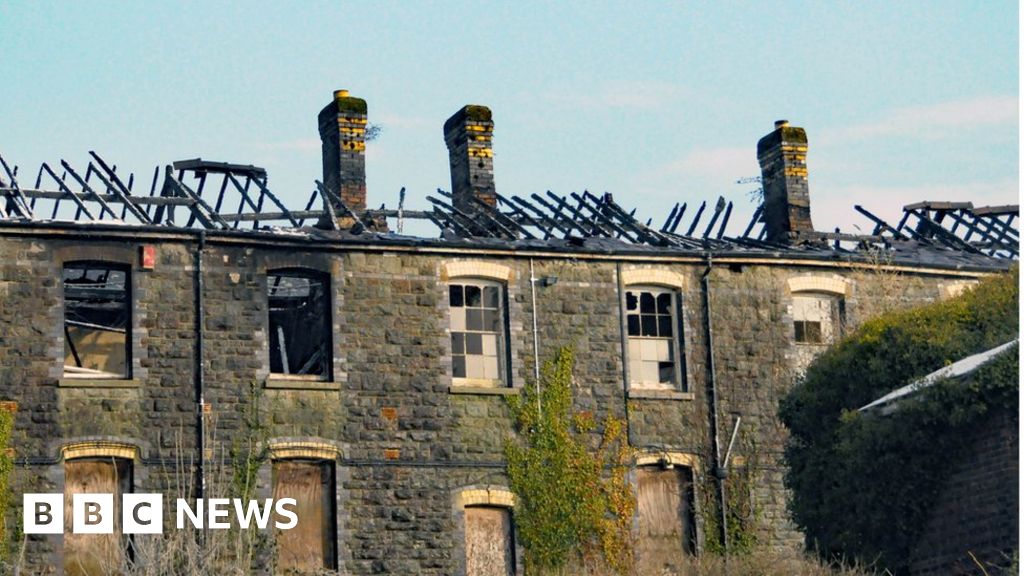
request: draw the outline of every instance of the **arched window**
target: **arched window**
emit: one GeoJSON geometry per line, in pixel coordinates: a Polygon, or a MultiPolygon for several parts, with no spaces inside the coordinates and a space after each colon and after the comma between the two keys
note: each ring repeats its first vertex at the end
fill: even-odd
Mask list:
{"type": "Polygon", "coordinates": [[[845,297],[851,286],[850,281],[838,275],[825,276],[810,275],[788,278],[787,283],[792,299],[793,336],[795,344],[827,346],[839,338],[844,320],[845,308],[845,297]]]}
{"type": "Polygon", "coordinates": [[[685,372],[681,347],[683,340],[678,291],[660,286],[635,285],[626,287],[625,298],[625,310],[627,341],[627,352],[630,388],[678,391],[685,389],[684,380],[685,372]]]}
{"type": "Polygon", "coordinates": [[[289,378],[313,380],[325,380],[330,378],[330,368],[332,359],[329,278],[326,274],[307,270],[286,269],[270,271],[267,276],[269,352],[270,371],[274,378],[289,378]]]}
{"type": "Polygon", "coordinates": [[[64,299],[64,378],[92,378],[123,379],[130,378],[131,354],[131,310],[130,269],[126,265],[97,261],[80,261],[64,263],[62,276],[64,299]]]}
{"type": "Polygon", "coordinates": [[[475,386],[506,386],[505,357],[506,347],[504,286],[494,281],[466,278],[460,278],[449,283],[449,304],[452,356],[452,374],[454,383],[475,386]]]}

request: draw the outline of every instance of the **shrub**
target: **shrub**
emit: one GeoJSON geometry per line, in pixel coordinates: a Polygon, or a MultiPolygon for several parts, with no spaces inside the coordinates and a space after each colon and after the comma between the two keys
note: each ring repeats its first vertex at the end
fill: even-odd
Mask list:
{"type": "Polygon", "coordinates": [[[572,384],[573,352],[563,347],[555,360],[546,362],[543,368],[539,394],[529,386],[520,397],[511,397],[509,403],[519,438],[507,441],[505,448],[511,490],[517,495],[516,514],[517,533],[524,548],[527,573],[559,572],[569,563],[578,562],[585,566],[601,566],[619,574],[629,573],[633,563],[633,550],[630,532],[636,505],[635,497],[627,476],[632,454],[625,440],[625,422],[610,416],[603,420],[600,433],[593,414],[572,411],[572,384]]]}
{"type": "Polygon", "coordinates": [[[791,506],[794,519],[806,533],[810,544],[826,557],[852,557],[899,572],[904,569],[909,553],[933,503],[951,457],[964,447],[962,430],[995,409],[1016,410],[1019,367],[1016,346],[972,375],[968,383],[943,381],[919,392],[912,401],[904,402],[896,417],[873,417],[857,412],[857,408],[890,391],[964,357],[992,348],[1018,335],[1018,271],[1015,267],[1010,273],[987,279],[957,298],[872,319],[814,361],[801,380],[781,402],[780,417],[792,433],[785,452],[788,465],[787,484],[795,493],[791,506]]]}

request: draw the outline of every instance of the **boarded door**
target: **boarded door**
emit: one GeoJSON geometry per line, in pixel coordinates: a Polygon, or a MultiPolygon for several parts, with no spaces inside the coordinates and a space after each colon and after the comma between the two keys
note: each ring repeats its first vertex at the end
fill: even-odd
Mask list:
{"type": "Polygon", "coordinates": [[[694,539],[692,504],[692,484],[689,470],[684,468],[662,469],[658,467],[642,467],[637,469],[639,532],[637,552],[640,574],[656,574],[666,570],[672,573],[683,573],[688,562],[687,557],[692,554],[694,539]]]}
{"type": "Polygon", "coordinates": [[[467,570],[467,576],[510,576],[514,574],[513,532],[512,528],[511,515],[506,508],[468,507],[465,511],[467,570]]]}
{"type": "Polygon", "coordinates": [[[291,498],[296,500],[297,525],[289,530],[278,531],[276,539],[277,553],[277,570],[279,574],[316,573],[325,568],[335,569],[335,543],[333,463],[318,461],[275,461],[273,466],[274,478],[274,499],[291,498]]]}
{"type": "Polygon", "coordinates": [[[102,459],[78,459],[65,462],[65,498],[64,569],[66,576],[97,576],[120,573],[124,558],[125,545],[121,533],[121,495],[131,490],[131,463],[123,459],[106,458],[102,459]],[[79,493],[114,493],[114,534],[72,534],[72,496],[79,493]]]}

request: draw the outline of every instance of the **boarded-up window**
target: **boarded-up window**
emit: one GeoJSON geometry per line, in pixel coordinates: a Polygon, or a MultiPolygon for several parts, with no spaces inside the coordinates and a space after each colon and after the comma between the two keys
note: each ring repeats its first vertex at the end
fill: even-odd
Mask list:
{"type": "Polygon", "coordinates": [[[277,375],[290,375],[315,378],[327,378],[329,374],[329,363],[332,357],[330,342],[330,300],[327,290],[329,283],[326,276],[308,271],[276,271],[268,274],[269,335],[270,344],[269,351],[271,372],[277,375]]]}
{"type": "Polygon", "coordinates": [[[640,574],[684,573],[688,555],[693,554],[695,538],[692,502],[693,504],[692,478],[689,469],[679,467],[668,469],[651,466],[637,468],[638,528],[637,557],[640,574]]]}
{"type": "Polygon", "coordinates": [[[121,533],[121,498],[123,494],[131,491],[131,462],[123,459],[107,458],[86,458],[67,461],[65,465],[65,489],[64,572],[66,576],[97,576],[120,573],[125,557],[126,544],[121,533]],[[73,494],[104,493],[114,495],[114,508],[112,512],[114,520],[114,532],[110,534],[72,534],[73,508],[73,494]]]}
{"type": "Polygon", "coordinates": [[[127,268],[100,262],[77,262],[65,264],[63,271],[65,356],[64,363],[64,376],[71,378],[127,378],[130,354],[128,347],[130,324],[129,272],[127,268]]]}
{"type": "Polygon", "coordinates": [[[317,573],[323,569],[336,569],[336,533],[334,497],[334,462],[322,461],[283,460],[273,462],[273,499],[292,498],[296,500],[295,512],[298,518],[298,524],[292,529],[278,531],[276,536],[277,574],[317,573]]]}
{"type": "Polygon", "coordinates": [[[512,576],[515,572],[513,528],[511,514],[508,509],[491,507],[466,507],[465,512],[465,520],[467,567],[467,576],[512,576]]]}

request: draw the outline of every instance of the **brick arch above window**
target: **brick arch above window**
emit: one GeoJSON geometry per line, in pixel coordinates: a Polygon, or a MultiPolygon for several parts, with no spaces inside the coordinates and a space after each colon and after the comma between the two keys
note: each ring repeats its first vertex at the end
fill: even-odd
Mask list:
{"type": "Polygon", "coordinates": [[[809,275],[805,276],[793,277],[787,280],[788,287],[791,293],[806,292],[813,292],[829,294],[840,296],[845,296],[849,294],[852,288],[852,282],[838,275],[826,276],[814,276],[809,275]]]}
{"type": "Polygon", "coordinates": [[[694,454],[681,452],[645,452],[636,456],[635,466],[658,465],[665,463],[669,463],[676,466],[684,466],[689,468],[696,472],[700,471],[700,461],[698,456],[694,454]]]}
{"type": "Polygon", "coordinates": [[[64,460],[84,458],[120,458],[130,460],[138,460],[142,457],[140,447],[134,444],[110,440],[85,440],[63,444],[60,450],[61,456],[64,460]]]}
{"type": "Polygon", "coordinates": [[[658,268],[631,268],[622,271],[622,282],[624,286],[637,285],[651,285],[678,289],[683,290],[686,286],[687,282],[685,276],[676,272],[658,268]]]}
{"type": "Polygon", "coordinates": [[[477,260],[461,260],[446,263],[442,265],[442,279],[446,280],[454,278],[480,278],[493,280],[509,284],[513,279],[513,271],[511,267],[493,262],[477,260]]]}
{"type": "Polygon", "coordinates": [[[335,460],[340,452],[334,444],[323,441],[288,441],[270,441],[269,446],[269,452],[272,460],[293,459],[335,460]]]}
{"type": "Polygon", "coordinates": [[[511,508],[515,506],[516,500],[514,493],[507,488],[494,486],[486,486],[482,487],[469,487],[463,488],[457,491],[454,496],[454,502],[458,510],[469,506],[487,506],[511,508]]]}

